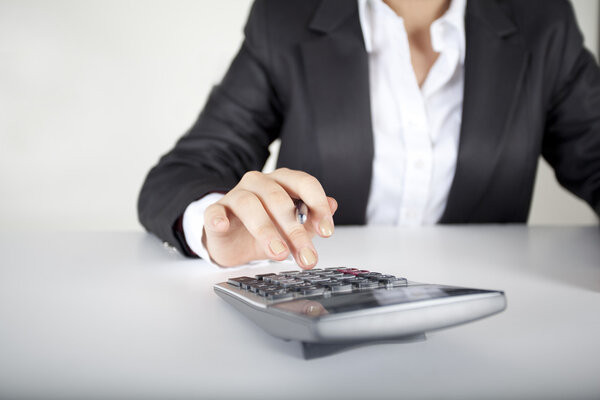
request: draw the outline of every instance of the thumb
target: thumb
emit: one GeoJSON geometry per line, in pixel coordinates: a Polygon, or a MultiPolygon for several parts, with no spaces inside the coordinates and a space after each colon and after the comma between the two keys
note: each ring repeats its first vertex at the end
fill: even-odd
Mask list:
{"type": "Polygon", "coordinates": [[[207,232],[218,234],[224,234],[229,230],[230,224],[225,207],[222,204],[214,203],[207,208],[204,215],[205,219],[204,226],[207,232]]]}

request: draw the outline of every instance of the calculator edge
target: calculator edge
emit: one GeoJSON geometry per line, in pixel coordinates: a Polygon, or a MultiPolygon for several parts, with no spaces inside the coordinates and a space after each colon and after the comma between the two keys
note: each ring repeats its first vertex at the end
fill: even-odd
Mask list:
{"type": "Polygon", "coordinates": [[[231,287],[225,282],[213,285],[217,294],[270,334],[288,340],[296,340],[308,342],[332,342],[362,339],[381,339],[411,335],[454,326],[484,318],[502,312],[506,307],[506,297],[502,291],[490,291],[486,293],[466,295],[445,299],[427,300],[412,304],[405,304],[390,306],[377,312],[361,310],[324,318],[310,318],[292,314],[270,307],[268,302],[237,297],[236,291],[244,292],[240,289],[231,287]],[[395,313],[402,313],[402,318],[390,321],[389,316],[395,313]],[[425,310],[427,314],[423,319],[425,310]]]}

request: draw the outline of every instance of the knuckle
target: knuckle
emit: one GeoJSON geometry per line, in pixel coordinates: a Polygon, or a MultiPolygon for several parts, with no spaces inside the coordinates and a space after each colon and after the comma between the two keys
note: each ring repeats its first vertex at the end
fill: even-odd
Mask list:
{"type": "Polygon", "coordinates": [[[305,229],[300,225],[296,225],[289,231],[288,231],[287,235],[291,242],[297,244],[305,242],[307,239],[307,233],[305,229]]]}
{"type": "Polygon", "coordinates": [[[242,177],[241,181],[248,182],[254,182],[258,180],[262,177],[262,173],[258,171],[254,170],[250,171],[247,171],[242,177]]]}
{"type": "Polygon", "coordinates": [[[306,188],[312,188],[319,187],[320,189],[320,183],[316,178],[311,175],[304,173],[300,176],[299,181],[301,187],[306,188]]]}
{"type": "Polygon", "coordinates": [[[292,204],[291,199],[285,191],[281,190],[273,190],[267,194],[266,198],[269,203],[278,208],[285,207],[292,204]]]}
{"type": "Polygon", "coordinates": [[[267,238],[272,235],[273,231],[274,231],[273,227],[269,224],[268,223],[264,223],[262,224],[256,228],[255,233],[256,237],[259,238],[267,238]]]}
{"type": "Polygon", "coordinates": [[[282,173],[289,173],[291,170],[289,168],[285,167],[283,167],[276,169],[275,172],[282,173]]]}
{"type": "Polygon", "coordinates": [[[237,195],[233,202],[234,206],[240,209],[246,209],[250,208],[255,205],[258,200],[256,196],[252,193],[247,191],[240,191],[237,195]]]}

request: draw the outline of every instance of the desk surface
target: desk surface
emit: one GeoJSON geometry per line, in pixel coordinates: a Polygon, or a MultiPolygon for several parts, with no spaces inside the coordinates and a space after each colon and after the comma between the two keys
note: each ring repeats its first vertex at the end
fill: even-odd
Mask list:
{"type": "Polygon", "coordinates": [[[596,227],[471,226],[406,229],[384,228],[338,228],[333,238],[317,241],[321,265],[354,265],[404,276],[416,281],[505,290],[508,302],[507,311],[481,321],[428,334],[426,342],[366,346],[321,359],[304,361],[298,344],[270,337],[213,293],[212,284],[228,277],[289,269],[291,264],[258,266],[225,270],[208,266],[202,261],[185,259],[165,249],[157,239],[140,232],[0,234],[0,397],[123,397],[168,398],[183,397],[228,398],[246,395],[250,398],[527,398],[599,398],[600,388],[600,230],[596,227]]]}

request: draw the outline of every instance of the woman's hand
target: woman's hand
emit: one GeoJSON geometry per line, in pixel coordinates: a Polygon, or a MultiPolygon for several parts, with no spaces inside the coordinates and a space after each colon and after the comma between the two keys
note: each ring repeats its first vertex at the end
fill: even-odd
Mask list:
{"type": "Polygon", "coordinates": [[[235,266],[261,259],[283,260],[291,253],[300,267],[307,269],[314,267],[318,258],[311,239],[316,234],[326,238],[334,233],[333,214],[337,208],[337,202],[332,197],[327,197],[319,181],[309,174],[299,171],[283,168],[267,174],[256,171],[247,172],[237,185],[220,200],[207,208],[205,214],[204,237],[205,245],[212,260],[223,267],[235,266]],[[308,219],[304,225],[297,221],[293,199],[301,199],[309,209],[308,219]]]}

